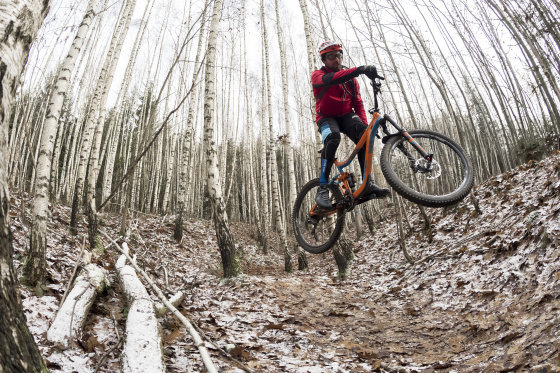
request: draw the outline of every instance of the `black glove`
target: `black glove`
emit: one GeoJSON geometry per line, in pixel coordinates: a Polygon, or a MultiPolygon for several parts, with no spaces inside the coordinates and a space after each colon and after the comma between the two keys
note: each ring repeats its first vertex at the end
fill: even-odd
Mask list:
{"type": "Polygon", "coordinates": [[[371,65],[363,65],[365,66],[361,66],[357,67],[356,71],[360,74],[365,74],[368,78],[373,79],[377,77],[377,70],[375,66],[371,65]]]}

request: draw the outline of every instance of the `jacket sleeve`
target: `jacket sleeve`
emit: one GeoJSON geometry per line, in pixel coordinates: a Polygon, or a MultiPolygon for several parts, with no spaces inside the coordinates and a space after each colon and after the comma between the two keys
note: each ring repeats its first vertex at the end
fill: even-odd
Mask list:
{"type": "Polygon", "coordinates": [[[352,105],[356,113],[360,118],[365,125],[368,125],[367,118],[360,92],[360,88],[357,79],[354,79],[355,91],[355,95],[353,96],[352,105]]]}
{"type": "Polygon", "coordinates": [[[352,79],[358,76],[359,74],[356,67],[355,67],[335,72],[326,73],[322,70],[316,70],[312,75],[312,82],[313,88],[321,88],[327,86],[343,83],[352,79]]]}

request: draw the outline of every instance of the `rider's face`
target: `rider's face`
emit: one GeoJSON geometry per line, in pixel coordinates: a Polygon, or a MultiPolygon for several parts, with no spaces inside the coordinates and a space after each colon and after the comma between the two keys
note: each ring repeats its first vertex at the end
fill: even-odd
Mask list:
{"type": "Polygon", "coordinates": [[[330,69],[334,71],[338,71],[341,69],[342,65],[342,53],[338,51],[334,51],[326,54],[324,62],[325,66],[330,69]]]}

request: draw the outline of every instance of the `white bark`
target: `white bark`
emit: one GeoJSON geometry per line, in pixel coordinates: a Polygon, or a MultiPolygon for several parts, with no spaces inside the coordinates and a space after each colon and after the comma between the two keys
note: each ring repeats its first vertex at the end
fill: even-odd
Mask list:
{"type": "Polygon", "coordinates": [[[57,314],[47,333],[47,339],[59,346],[66,348],[71,344],[71,340],[76,337],[86,321],[87,315],[98,293],[102,292],[109,283],[106,272],[103,268],[93,264],[88,264],[76,280],[74,286],[62,305],[57,314]]]}
{"type": "Polygon", "coordinates": [[[215,0],[214,8],[209,35],[207,58],[207,68],[205,74],[205,91],[204,114],[204,137],[206,156],[208,191],[212,200],[216,201],[216,204],[223,204],[223,199],[219,172],[218,161],[217,146],[214,133],[214,114],[215,98],[216,94],[215,89],[215,73],[216,47],[218,32],[219,21],[221,14],[222,0],[215,0]]]}
{"type": "MultiPolygon", "coordinates": [[[[187,172],[190,169],[189,164],[191,156],[192,138],[194,127],[194,113],[197,106],[200,95],[200,87],[197,87],[195,95],[191,98],[186,121],[186,131],[183,137],[181,159],[178,166],[179,170],[179,179],[177,185],[177,213],[175,232],[175,239],[182,239],[182,221],[189,189],[189,180],[193,179],[188,177],[187,172]]],[[[195,82],[198,78],[199,69],[204,32],[201,30],[197,43],[194,67],[193,82],[195,82]]],[[[206,11],[204,11],[201,17],[201,23],[204,24],[206,19],[206,11]]],[[[208,0],[206,0],[205,9],[208,4],[208,0]]]]}
{"type": "Polygon", "coordinates": [[[285,141],[287,157],[288,175],[289,182],[288,205],[291,210],[297,194],[296,187],[293,152],[293,148],[291,144],[291,140],[292,124],[290,119],[289,104],[288,70],[283,67],[288,66],[283,30],[281,25],[281,21],[278,0],[275,0],[276,16],[276,23],[277,27],[279,48],[280,52],[281,70],[283,101],[284,117],[286,132],[286,139],[285,141]]]}
{"type": "Polygon", "coordinates": [[[56,131],[62,108],[65,94],[68,89],[70,77],[78,55],[82,46],[99,0],[90,0],[86,12],[79,27],[67,56],[63,62],[54,87],[54,91],[49,102],[41,137],[38,161],[36,169],[35,190],[33,210],[33,218],[30,251],[25,270],[28,283],[33,285],[42,281],[45,274],[46,234],[47,229],[49,197],[49,188],[51,172],[51,162],[56,131]]]}
{"type": "MultiPolygon", "coordinates": [[[[128,91],[129,86],[132,80],[132,74],[138,54],[140,42],[143,38],[145,32],[147,28],[148,21],[154,4],[153,0],[151,0],[146,2],[146,6],[142,17],[140,29],[135,39],[132,49],[132,54],[126,68],[123,80],[123,84],[119,92],[116,102],[121,105],[119,111],[114,123],[124,126],[129,113],[121,111],[124,98],[128,91]]],[[[101,200],[105,200],[111,191],[114,167],[115,160],[119,136],[113,136],[108,149],[105,171],[103,175],[103,183],[102,196],[101,200]]]]}
{"type": "Polygon", "coordinates": [[[232,277],[237,275],[240,271],[234,240],[230,230],[222,192],[219,172],[217,148],[214,132],[214,109],[216,92],[215,91],[215,73],[216,47],[223,0],[216,0],[214,4],[212,19],[209,33],[205,77],[204,123],[204,143],[206,155],[206,173],[209,197],[212,205],[214,226],[216,233],[218,246],[221,254],[224,277],[232,277]]]}
{"type": "MultiPolygon", "coordinates": [[[[265,252],[268,250],[267,236],[268,234],[268,225],[270,221],[269,205],[268,182],[269,165],[267,161],[267,153],[269,149],[268,143],[269,139],[268,128],[265,123],[266,122],[266,118],[264,109],[266,105],[266,96],[265,92],[266,88],[265,69],[265,59],[264,57],[261,63],[262,78],[261,96],[262,99],[261,126],[262,124],[260,150],[261,148],[260,159],[261,170],[260,179],[260,192],[261,200],[259,212],[261,215],[261,220],[263,224],[261,228],[261,243],[265,252]]],[[[260,42],[263,47],[263,57],[265,55],[265,43],[264,39],[260,42]]],[[[261,23],[262,21],[262,14],[261,16],[261,23]]]]}
{"type": "MultiPolygon", "coordinates": [[[[312,38],[311,23],[307,7],[307,0],[299,0],[300,8],[302,12],[304,24],[304,29],[306,41],[307,49],[308,64],[309,78],[310,83],[311,73],[315,70],[316,62],[316,57],[313,39],[312,38]]],[[[309,98],[308,106],[310,115],[313,119],[315,116],[315,102],[314,97],[310,93],[309,98]]],[[[315,138],[315,142],[320,145],[320,137],[318,131],[314,131],[315,138]]],[[[319,169],[319,161],[318,164],[317,169],[319,169]]]]}
{"type": "Polygon", "coordinates": [[[266,96],[268,119],[269,133],[270,139],[266,139],[272,143],[268,146],[269,151],[268,156],[268,164],[270,168],[272,192],[272,198],[276,228],[279,233],[285,256],[285,269],[291,272],[291,263],[286,238],[286,231],[282,219],[283,211],[281,210],[279,185],[278,178],[278,170],[276,156],[276,142],[273,138],[272,102],[270,88],[270,78],[269,57],[266,22],[264,11],[264,0],[261,0],[261,21],[264,50],[265,57],[264,61],[265,65],[265,80],[268,86],[266,90],[266,96]]]}
{"type": "MultiPolygon", "coordinates": [[[[105,73],[108,69],[108,63],[115,47],[116,41],[115,36],[118,32],[122,19],[117,24],[113,33],[113,38],[110,44],[102,71],[97,80],[97,85],[94,91],[93,97],[91,99],[91,105],[86,115],[83,134],[83,139],[80,150],[73,201],[71,220],[71,228],[77,227],[78,214],[83,192],[87,167],[95,138],[94,136],[96,127],[99,108],[103,87],[101,83],[104,79],[105,73]]],[[[123,5],[121,14],[127,15],[127,8],[123,5]]]]}
{"type": "Polygon", "coordinates": [[[8,184],[8,134],[9,122],[17,87],[19,86],[20,76],[28,56],[30,46],[35,37],[49,6],[49,1],[3,1],[0,6],[0,73],[0,338],[2,342],[0,349],[0,370],[11,371],[46,371],[46,368],[31,334],[28,330],[18,294],[17,283],[13,266],[9,210],[10,199],[8,184]]]}
{"type": "Polygon", "coordinates": [[[217,371],[200,336],[190,321],[182,314],[175,307],[165,296],[159,288],[143,270],[136,264],[134,259],[130,257],[128,246],[124,242],[122,250],[115,241],[110,238],[105,232],[101,231],[104,236],[112,242],[112,243],[122,255],[119,258],[116,264],[117,270],[124,268],[127,259],[131,262],[132,266],[137,270],[150,286],[157,296],[170,311],[184,324],[192,338],[200,353],[201,357],[206,369],[210,373],[216,373],[217,371]]]}
{"type": "MultiPolygon", "coordinates": [[[[126,264],[126,258],[124,254],[119,258],[116,267],[129,307],[126,326],[126,338],[122,354],[122,368],[124,373],[141,372],[165,372],[165,368],[161,343],[161,335],[154,308],[154,305],[146,289],[138,277],[134,268],[126,264]]],[[[128,247],[125,242],[123,245],[123,251],[128,253],[128,247]]]]}
{"type": "Polygon", "coordinates": [[[299,0],[300,6],[302,13],[304,21],[304,29],[307,47],[308,67],[310,74],[314,71],[315,67],[315,56],[314,52],[312,36],[310,20],[309,19],[309,15],[307,7],[307,0],[299,0]]]}
{"type": "MultiPolygon", "coordinates": [[[[179,291],[173,296],[169,299],[169,301],[174,307],[178,307],[186,297],[187,294],[181,291],[179,291]]],[[[156,307],[156,314],[158,317],[162,317],[169,309],[167,307],[164,303],[157,303],[155,307],[156,307]]]]}
{"type": "MultiPolygon", "coordinates": [[[[167,208],[169,202],[169,198],[171,187],[173,183],[173,175],[176,168],[175,161],[176,163],[176,153],[178,142],[177,137],[173,135],[170,137],[168,137],[167,145],[171,147],[170,154],[165,156],[163,161],[165,163],[161,166],[165,167],[166,177],[166,183],[164,191],[163,200],[160,209],[162,213],[166,213],[168,209],[167,208]]],[[[159,199],[159,194],[156,194],[156,201],[160,200],[159,199]]]]}
{"type": "MultiPolygon", "coordinates": [[[[128,0],[124,15],[113,35],[111,42],[112,47],[106,57],[103,68],[101,72],[96,90],[100,90],[99,104],[97,105],[98,115],[94,110],[94,114],[90,117],[95,123],[95,132],[93,140],[89,163],[88,186],[88,197],[94,200],[95,186],[101,162],[99,156],[106,111],[105,107],[117,64],[128,30],[132,17],[136,2],[135,0],[128,0]]],[[[88,203],[92,203],[94,207],[96,205],[92,202],[88,201],[88,203]]]]}

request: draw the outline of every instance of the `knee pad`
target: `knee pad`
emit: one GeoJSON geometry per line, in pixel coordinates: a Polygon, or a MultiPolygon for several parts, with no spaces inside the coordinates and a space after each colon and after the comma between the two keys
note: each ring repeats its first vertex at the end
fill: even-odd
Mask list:
{"type": "Polygon", "coordinates": [[[338,146],[341,140],[341,137],[340,132],[332,132],[325,138],[324,143],[325,147],[330,144],[338,146]]]}
{"type": "Polygon", "coordinates": [[[332,132],[325,138],[324,142],[324,146],[322,154],[322,158],[329,159],[334,159],[335,154],[341,140],[341,136],[339,132],[332,132]]]}

